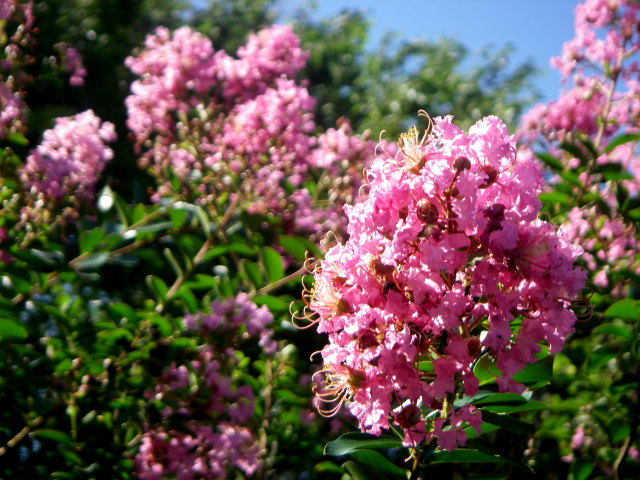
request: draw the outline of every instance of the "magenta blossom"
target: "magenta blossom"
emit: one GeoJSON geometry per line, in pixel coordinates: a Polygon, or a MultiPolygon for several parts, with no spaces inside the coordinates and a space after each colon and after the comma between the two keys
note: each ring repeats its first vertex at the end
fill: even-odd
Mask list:
{"type": "Polygon", "coordinates": [[[466,134],[452,123],[452,117],[435,118],[429,131],[421,137],[415,127],[401,137],[398,154],[377,159],[367,173],[368,195],[347,208],[349,240],[330,249],[314,269],[315,287],[306,293],[308,315],[302,316],[318,325],[318,331],[329,335],[329,342],[321,352],[325,366],[315,375],[317,395],[321,401],[320,412],[331,416],[345,403],[358,420],[361,431],[377,435],[394,424],[405,432],[405,444],[412,446],[434,438],[444,450],[465,442],[464,425],[479,429],[481,414],[469,405],[453,408],[453,400],[460,394],[475,395],[480,384],[472,369],[481,355],[494,360],[501,373],[497,380],[501,391],[522,392],[524,388],[512,376],[535,359],[544,341],[552,353],[560,350],[577,317],[569,307],[585,283],[585,273],[572,265],[582,249],[570,245],[565,232],[539,219],[540,202],[537,197],[544,179],[536,162],[517,158],[515,144],[502,121],[493,116],[479,120],[466,134]],[[426,418],[435,409],[440,416],[426,418]]]}
{"type": "Polygon", "coordinates": [[[74,116],[56,119],[55,128],[45,131],[42,143],[30,153],[24,166],[21,170],[20,176],[26,190],[49,201],[60,202],[66,196],[70,196],[80,203],[88,203],[93,201],[96,183],[106,164],[113,157],[113,151],[104,144],[116,140],[115,127],[109,122],[102,122],[90,109],[74,116]]]}

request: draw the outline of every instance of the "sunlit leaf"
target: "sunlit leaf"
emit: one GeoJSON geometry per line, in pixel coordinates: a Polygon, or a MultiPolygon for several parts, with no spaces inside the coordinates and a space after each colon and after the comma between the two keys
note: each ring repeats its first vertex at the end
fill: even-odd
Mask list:
{"type": "Polygon", "coordinates": [[[342,434],[339,438],[326,444],[324,451],[325,455],[338,456],[347,454],[360,449],[377,449],[398,448],[403,445],[399,439],[392,437],[383,435],[379,437],[357,432],[342,434]]]}

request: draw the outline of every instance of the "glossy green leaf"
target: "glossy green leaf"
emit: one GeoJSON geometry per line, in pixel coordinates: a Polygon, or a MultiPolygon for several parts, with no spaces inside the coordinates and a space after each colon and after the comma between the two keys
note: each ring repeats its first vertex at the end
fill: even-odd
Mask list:
{"type": "Polygon", "coordinates": [[[362,450],[357,450],[350,453],[350,456],[362,465],[366,466],[368,470],[372,470],[378,473],[384,474],[392,478],[399,478],[406,479],[406,471],[403,469],[395,465],[388,459],[378,451],[370,449],[364,449],[362,450]]]}
{"type": "Polygon", "coordinates": [[[538,197],[543,204],[552,205],[558,204],[564,206],[571,205],[571,197],[567,194],[556,191],[552,191],[550,192],[544,192],[538,195],[538,197]]]}
{"type": "Polygon", "coordinates": [[[585,166],[591,160],[590,153],[586,152],[579,146],[568,142],[563,142],[560,144],[560,148],[570,154],[574,157],[580,159],[585,166]]]}
{"type": "Polygon", "coordinates": [[[91,252],[100,244],[101,240],[105,237],[106,233],[102,228],[98,227],[93,229],[84,231],[80,233],[78,240],[81,253],[87,253],[91,252]]]}
{"type": "Polygon", "coordinates": [[[182,300],[190,313],[196,313],[198,310],[198,303],[196,298],[192,291],[188,287],[183,284],[176,293],[176,298],[182,300]]]}
{"type": "Polygon", "coordinates": [[[184,275],[182,267],[181,267],[170,248],[164,248],[163,253],[168,262],[172,268],[176,277],[181,277],[184,275]]]}
{"type": "Polygon", "coordinates": [[[0,340],[6,340],[10,341],[15,340],[25,340],[28,335],[26,328],[20,324],[12,320],[8,319],[0,319],[0,340]]]}
{"type": "Polygon", "coordinates": [[[633,339],[633,331],[628,325],[622,324],[609,323],[605,323],[597,326],[593,330],[594,333],[612,335],[627,339],[633,339]]]}
{"type": "Polygon", "coordinates": [[[623,134],[616,137],[604,147],[603,152],[605,153],[609,153],[617,147],[626,143],[640,141],[640,134],[623,134]]]}
{"type": "Polygon", "coordinates": [[[540,152],[535,154],[538,158],[551,168],[557,171],[562,171],[564,167],[561,161],[557,158],[547,153],[540,152]]]}
{"type": "Polygon", "coordinates": [[[495,382],[496,377],[501,375],[500,370],[496,366],[494,361],[488,355],[484,355],[477,361],[473,368],[473,372],[476,377],[479,381],[480,386],[486,385],[495,382]]]}
{"type": "Polygon", "coordinates": [[[58,430],[52,429],[38,429],[31,431],[31,435],[40,439],[46,439],[60,444],[64,444],[68,446],[73,447],[74,443],[70,435],[64,432],[58,430]]]}
{"type": "Polygon", "coordinates": [[[616,357],[616,353],[605,346],[599,344],[593,351],[589,356],[588,361],[588,365],[590,370],[596,370],[607,364],[610,360],[616,357]]]}
{"type": "Polygon", "coordinates": [[[277,313],[288,311],[291,303],[290,301],[284,300],[280,297],[273,296],[269,295],[260,295],[252,298],[252,300],[258,305],[266,305],[272,312],[277,313]]]}
{"type": "Polygon", "coordinates": [[[479,407],[481,406],[494,405],[506,405],[517,406],[526,404],[529,401],[521,395],[516,394],[512,393],[497,393],[495,394],[488,395],[472,402],[474,406],[475,405],[479,407]]]}
{"type": "Polygon", "coordinates": [[[431,464],[450,463],[506,463],[507,460],[499,456],[486,453],[478,450],[465,448],[459,448],[455,450],[439,452],[435,453],[431,464]]]}
{"type": "Polygon", "coordinates": [[[213,288],[216,284],[216,279],[212,275],[200,274],[195,274],[190,280],[186,281],[183,285],[190,289],[195,290],[209,290],[213,288]]]}
{"type": "Polygon", "coordinates": [[[577,458],[571,465],[571,472],[574,480],[587,480],[590,476],[594,468],[593,461],[585,458],[577,458]]]}
{"type": "Polygon", "coordinates": [[[178,229],[182,227],[187,221],[189,215],[187,211],[183,209],[173,208],[168,210],[170,220],[173,224],[173,228],[178,229]]]}
{"type": "Polygon", "coordinates": [[[102,252],[98,253],[90,254],[84,257],[73,264],[73,269],[81,271],[93,271],[97,270],[105,264],[109,259],[109,254],[106,252],[102,252]]]}
{"type": "Polygon", "coordinates": [[[117,303],[112,303],[108,305],[108,309],[112,316],[112,319],[114,316],[116,320],[120,320],[122,318],[126,318],[128,321],[135,322],[137,318],[135,312],[132,307],[125,303],[119,302],[117,303]]]}
{"type": "Polygon", "coordinates": [[[241,269],[245,274],[247,278],[255,289],[258,289],[264,286],[264,281],[262,275],[258,266],[256,263],[246,259],[242,259],[240,263],[241,269]]]}
{"type": "Polygon", "coordinates": [[[554,359],[553,355],[547,355],[542,359],[527,365],[519,372],[514,375],[513,379],[517,382],[524,384],[533,388],[538,388],[547,384],[550,380],[552,376],[554,359]]]}
{"type": "Polygon", "coordinates": [[[534,430],[534,426],[507,414],[500,414],[488,410],[482,409],[482,421],[496,425],[512,433],[519,435],[530,435],[534,430]]]}
{"type": "Polygon", "coordinates": [[[640,320],[640,301],[629,299],[623,299],[616,302],[608,308],[604,313],[604,317],[608,319],[618,318],[623,320],[636,321],[640,320]]]}
{"type": "Polygon", "coordinates": [[[328,460],[320,462],[314,466],[313,470],[318,472],[325,473],[341,474],[345,471],[338,465],[328,460]]]}
{"type": "Polygon", "coordinates": [[[282,257],[276,250],[270,247],[263,247],[261,250],[261,260],[268,278],[270,282],[276,282],[284,277],[284,265],[282,257]]]}
{"type": "Polygon", "coordinates": [[[23,135],[19,133],[12,133],[6,136],[6,140],[14,145],[25,146],[29,145],[29,142],[27,138],[23,135]]]}
{"type": "Polygon", "coordinates": [[[546,409],[547,405],[537,401],[530,401],[521,405],[489,405],[484,407],[483,409],[498,413],[513,413],[533,411],[542,411],[546,409]]]}
{"type": "Polygon", "coordinates": [[[377,476],[373,476],[367,473],[365,469],[359,464],[353,461],[347,461],[342,464],[343,470],[349,474],[351,480],[378,480],[377,476]]]}
{"type": "Polygon", "coordinates": [[[148,288],[155,294],[158,299],[164,303],[166,300],[166,296],[168,292],[168,288],[166,284],[163,280],[156,276],[152,275],[149,275],[145,278],[148,288]]]}
{"type": "Polygon", "coordinates": [[[398,448],[402,446],[401,441],[395,437],[385,436],[376,437],[376,436],[355,432],[351,432],[342,435],[337,439],[326,444],[324,451],[325,455],[338,456],[347,454],[360,449],[374,449],[379,448],[383,449],[392,448],[398,448]]]}

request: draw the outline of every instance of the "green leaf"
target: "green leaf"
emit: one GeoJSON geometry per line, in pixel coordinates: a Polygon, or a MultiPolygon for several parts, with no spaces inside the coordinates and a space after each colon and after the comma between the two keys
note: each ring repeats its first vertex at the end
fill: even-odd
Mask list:
{"type": "Polygon", "coordinates": [[[325,473],[342,474],[343,472],[342,468],[329,460],[325,460],[320,462],[313,467],[314,471],[325,473]]]}
{"type": "Polygon", "coordinates": [[[395,465],[383,455],[375,450],[366,449],[362,450],[357,450],[350,453],[350,456],[369,470],[373,470],[377,473],[385,474],[391,477],[395,477],[405,479],[407,478],[405,470],[395,465]]]}
{"type": "Polygon", "coordinates": [[[75,270],[86,271],[94,271],[98,269],[104,265],[109,259],[109,254],[106,252],[102,252],[98,253],[90,254],[79,260],[72,265],[75,270]]]}
{"type": "Polygon", "coordinates": [[[603,148],[603,153],[609,153],[619,146],[623,144],[631,142],[640,141],[640,134],[623,134],[616,137],[603,148]]]}
{"type": "Polygon", "coordinates": [[[284,277],[284,266],[282,256],[274,249],[270,247],[263,247],[261,250],[261,260],[268,278],[270,282],[276,282],[284,277]]]}
{"type": "Polygon", "coordinates": [[[278,242],[293,258],[299,262],[303,262],[305,260],[307,251],[316,256],[320,254],[315,244],[307,239],[302,237],[290,235],[280,235],[278,238],[278,242]]]}
{"type": "Polygon", "coordinates": [[[616,353],[612,351],[606,346],[598,345],[593,351],[590,355],[588,361],[589,369],[596,370],[605,365],[612,359],[616,357],[616,353]]]}
{"type": "Polygon", "coordinates": [[[58,430],[52,429],[37,429],[32,431],[31,430],[31,435],[39,438],[44,439],[50,440],[60,444],[64,444],[71,447],[74,447],[74,443],[71,437],[66,433],[58,430]]]}
{"type": "Polygon", "coordinates": [[[148,275],[145,279],[148,287],[154,293],[158,299],[164,303],[166,300],[166,296],[168,292],[168,288],[166,284],[163,280],[156,276],[152,275],[148,275]]]}
{"type": "Polygon", "coordinates": [[[0,319],[0,340],[24,340],[28,337],[28,333],[25,327],[18,323],[8,319],[0,319]]]}
{"type": "Polygon", "coordinates": [[[538,197],[543,204],[552,205],[558,204],[564,206],[571,205],[571,197],[567,194],[556,191],[552,191],[550,192],[544,192],[538,195],[538,197]]]}
{"type": "Polygon", "coordinates": [[[183,226],[186,222],[188,218],[188,212],[183,209],[171,208],[168,212],[171,221],[173,225],[173,228],[178,229],[183,226]]]}
{"type": "Polygon", "coordinates": [[[196,313],[198,310],[198,305],[197,300],[195,296],[187,286],[183,284],[176,293],[176,298],[181,299],[184,303],[190,313],[196,313]]]}
{"type": "Polygon", "coordinates": [[[195,209],[196,215],[201,226],[203,232],[207,238],[211,238],[211,228],[208,215],[202,207],[198,206],[195,209]]]}
{"type": "Polygon", "coordinates": [[[473,372],[476,377],[479,381],[480,386],[486,385],[495,382],[496,377],[501,375],[500,370],[496,366],[494,360],[487,355],[483,355],[476,363],[473,368],[473,372]]]}
{"type": "Polygon", "coordinates": [[[517,382],[524,384],[533,388],[538,388],[547,384],[550,380],[552,376],[554,359],[553,355],[547,355],[542,359],[527,365],[519,372],[514,375],[513,379],[517,382]]]}
{"type": "Polygon", "coordinates": [[[482,409],[482,421],[496,425],[512,433],[519,435],[529,435],[535,430],[534,426],[516,418],[506,414],[501,414],[482,409]]]}
{"type": "Polygon", "coordinates": [[[192,279],[182,284],[192,290],[210,290],[215,287],[216,283],[216,278],[210,275],[202,274],[198,273],[192,277],[192,279]]]}
{"type": "Polygon", "coordinates": [[[628,172],[605,172],[603,175],[606,181],[613,181],[632,180],[635,178],[633,175],[628,172]]]}
{"type": "Polygon", "coordinates": [[[268,295],[260,295],[253,298],[252,301],[258,305],[266,305],[272,312],[277,313],[281,312],[288,311],[291,302],[286,301],[279,297],[268,295]]]}
{"type": "Polygon", "coordinates": [[[247,278],[251,283],[256,290],[264,286],[263,281],[262,275],[259,268],[257,264],[251,261],[246,259],[242,259],[240,263],[241,268],[244,272],[247,278]]]}
{"type": "Polygon", "coordinates": [[[25,146],[29,145],[29,142],[27,138],[23,135],[19,133],[11,133],[13,134],[9,134],[6,138],[7,141],[14,144],[14,145],[25,146]]]}
{"type": "Polygon", "coordinates": [[[574,144],[566,142],[562,142],[560,145],[561,149],[567,152],[576,158],[580,159],[584,165],[589,163],[590,159],[586,152],[585,152],[578,146],[574,144]]]}
{"type": "Polygon", "coordinates": [[[227,245],[219,245],[215,246],[208,250],[204,257],[204,260],[212,260],[212,259],[226,254],[230,252],[236,253],[243,256],[251,256],[255,254],[255,250],[247,244],[239,243],[235,243],[227,245]]]}
{"type": "Polygon", "coordinates": [[[163,248],[163,253],[165,257],[175,273],[176,277],[183,277],[183,271],[182,269],[170,248],[163,248]]]}
{"type": "Polygon", "coordinates": [[[604,313],[604,317],[608,319],[618,318],[623,320],[634,321],[640,320],[640,301],[629,299],[623,299],[616,302],[608,308],[604,313]]]}
{"type": "Polygon", "coordinates": [[[326,444],[324,451],[324,455],[338,456],[347,454],[360,449],[377,449],[398,448],[402,446],[401,441],[395,437],[385,436],[376,437],[376,436],[355,432],[350,432],[342,435],[337,439],[326,444]]]}
{"type": "Polygon", "coordinates": [[[553,169],[558,171],[562,171],[564,167],[561,161],[557,158],[547,153],[539,152],[541,153],[535,153],[536,156],[548,166],[553,169]]]}
{"type": "Polygon", "coordinates": [[[481,398],[472,402],[474,406],[475,405],[479,407],[481,406],[494,405],[509,405],[516,406],[525,404],[529,401],[521,395],[516,394],[512,393],[497,393],[495,394],[488,395],[481,398]]]}
{"type": "Polygon", "coordinates": [[[571,468],[571,472],[573,476],[574,480],[587,480],[591,474],[594,468],[593,461],[586,459],[582,459],[578,458],[572,463],[571,468]]]}
{"type": "Polygon", "coordinates": [[[87,230],[80,233],[78,241],[80,249],[80,253],[88,253],[94,250],[98,246],[100,242],[104,237],[106,233],[102,228],[98,227],[91,230],[87,230]]]}
{"type": "Polygon", "coordinates": [[[152,223],[138,227],[135,230],[140,234],[145,234],[149,233],[153,234],[155,233],[167,231],[173,227],[173,223],[170,221],[160,221],[158,222],[152,223]]]}
{"type": "Polygon", "coordinates": [[[561,178],[579,188],[583,188],[583,185],[579,177],[576,173],[569,171],[565,172],[560,173],[561,178]]]}
{"type": "Polygon", "coordinates": [[[474,449],[469,449],[459,448],[452,451],[436,452],[434,455],[434,460],[429,463],[433,464],[446,463],[505,463],[508,461],[499,456],[490,454],[474,449]]]}
{"type": "Polygon", "coordinates": [[[547,405],[537,401],[531,401],[521,405],[493,405],[485,406],[482,410],[488,410],[492,412],[501,413],[515,413],[533,411],[542,411],[547,409],[547,405]]]}
{"type": "Polygon", "coordinates": [[[46,251],[37,249],[31,249],[27,250],[12,252],[12,255],[29,264],[29,266],[36,270],[43,268],[49,269],[62,267],[64,263],[64,255],[60,251],[50,250],[46,251]]]}
{"type": "Polygon", "coordinates": [[[108,309],[114,319],[114,320],[118,321],[122,318],[126,318],[127,320],[132,322],[136,322],[137,318],[135,312],[132,307],[127,304],[120,302],[116,303],[112,303],[108,305],[108,309]]]}
{"type": "Polygon", "coordinates": [[[629,340],[633,338],[633,331],[628,325],[622,324],[609,323],[605,323],[597,326],[593,329],[593,333],[612,335],[624,338],[629,340]]]}
{"type": "Polygon", "coordinates": [[[345,472],[347,472],[352,480],[372,480],[375,478],[367,474],[363,467],[357,463],[353,461],[348,461],[344,463],[343,462],[342,467],[345,472]]]}

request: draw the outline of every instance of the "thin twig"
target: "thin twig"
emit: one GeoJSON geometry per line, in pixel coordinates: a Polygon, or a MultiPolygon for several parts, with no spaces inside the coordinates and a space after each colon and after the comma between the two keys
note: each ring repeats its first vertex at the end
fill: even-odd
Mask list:
{"type": "Polygon", "coordinates": [[[4,455],[7,452],[8,448],[13,448],[17,444],[34,428],[40,424],[44,420],[44,416],[39,416],[30,423],[23,428],[12,438],[8,441],[4,447],[0,447],[0,456],[4,455]]]}

